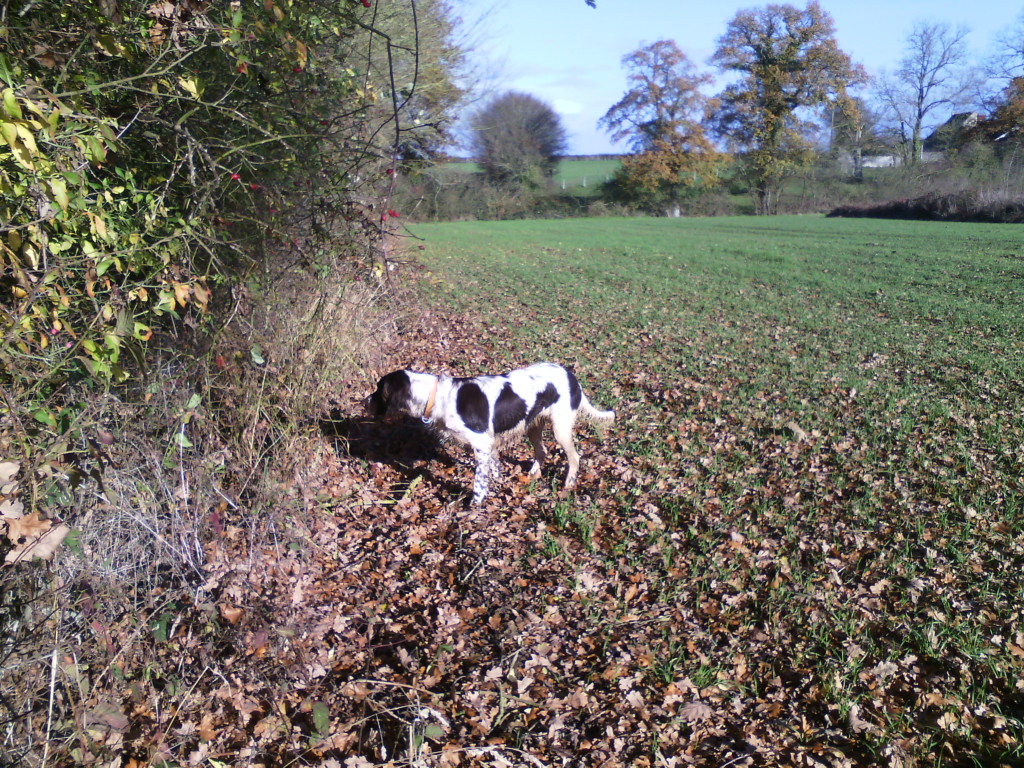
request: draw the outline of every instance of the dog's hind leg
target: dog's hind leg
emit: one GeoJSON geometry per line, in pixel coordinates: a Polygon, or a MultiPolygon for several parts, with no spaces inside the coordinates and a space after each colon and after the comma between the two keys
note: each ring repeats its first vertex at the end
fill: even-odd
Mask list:
{"type": "Polygon", "coordinates": [[[527,436],[529,441],[533,448],[534,457],[534,461],[529,471],[530,477],[536,477],[540,475],[545,456],[542,438],[543,424],[536,421],[527,428],[527,436]]]}
{"type": "Polygon", "coordinates": [[[572,433],[573,425],[571,421],[566,422],[555,419],[552,423],[552,428],[556,441],[566,454],[569,465],[565,483],[565,489],[572,489],[575,485],[579,464],[579,455],[574,446],[572,433]]]}

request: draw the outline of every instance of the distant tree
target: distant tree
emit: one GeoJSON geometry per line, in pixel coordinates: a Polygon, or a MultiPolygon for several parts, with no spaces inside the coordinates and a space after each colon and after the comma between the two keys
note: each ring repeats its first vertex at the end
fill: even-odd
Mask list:
{"type": "Polygon", "coordinates": [[[1024,13],[1021,13],[1010,26],[996,36],[992,54],[987,67],[989,74],[999,79],[1011,79],[1024,74],[1024,13]]]}
{"type": "Polygon", "coordinates": [[[788,5],[775,5],[739,11],[730,22],[711,59],[723,72],[739,74],[739,80],[728,86],[719,97],[720,105],[714,121],[718,133],[745,155],[743,167],[754,192],[759,213],[768,214],[777,211],[777,198],[784,179],[812,161],[813,154],[805,133],[809,125],[809,110],[843,104],[847,99],[847,88],[864,80],[867,75],[837,45],[832,17],[812,0],[804,10],[788,5]]]}
{"type": "Polygon", "coordinates": [[[891,150],[882,137],[879,117],[861,97],[849,97],[836,106],[829,109],[828,116],[829,122],[831,151],[836,155],[843,153],[848,154],[852,167],[852,177],[858,181],[863,179],[863,159],[865,155],[891,150]]]}
{"type": "Polygon", "coordinates": [[[703,123],[708,99],[699,89],[713,81],[710,75],[698,72],[696,67],[674,41],[660,40],[645,47],[640,48],[623,57],[622,63],[627,72],[627,83],[630,87],[624,96],[606,112],[599,122],[615,141],[629,140],[634,152],[649,151],[657,140],[681,147],[693,141],[703,145],[703,123]]]}
{"type": "Polygon", "coordinates": [[[473,156],[487,177],[493,182],[530,187],[535,187],[553,174],[559,159],[568,149],[568,138],[559,116],[550,105],[531,95],[518,92],[507,92],[493,99],[470,118],[470,144],[473,156]]]}
{"type": "Polygon", "coordinates": [[[966,27],[951,28],[948,24],[939,22],[917,22],[907,37],[903,57],[894,73],[882,72],[878,79],[875,90],[878,101],[889,118],[900,125],[902,141],[906,147],[907,160],[911,165],[919,162],[923,153],[924,131],[930,117],[947,109],[954,109],[961,105],[973,86],[975,77],[967,65],[969,53],[965,42],[969,31],[966,27]]]}
{"type": "Polygon", "coordinates": [[[711,82],[710,74],[701,73],[674,41],[661,40],[633,51],[622,59],[630,89],[598,122],[616,141],[628,139],[635,154],[625,159],[614,181],[625,195],[642,201],[646,207],[673,206],[687,193],[701,188],[716,179],[721,157],[707,137],[704,127],[710,101],[700,89],[711,82]]]}
{"type": "Polygon", "coordinates": [[[1024,77],[1014,77],[1004,89],[996,102],[989,118],[978,122],[976,126],[966,131],[962,137],[965,143],[977,140],[983,140],[991,142],[999,142],[1011,140],[1018,143],[1024,133],[1024,77]]]}

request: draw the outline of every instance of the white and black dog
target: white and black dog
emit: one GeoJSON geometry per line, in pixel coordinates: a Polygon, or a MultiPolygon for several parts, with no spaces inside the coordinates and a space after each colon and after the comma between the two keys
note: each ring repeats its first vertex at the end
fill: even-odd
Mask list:
{"type": "Polygon", "coordinates": [[[614,421],[615,412],[595,409],[583,392],[577,378],[570,370],[553,363],[538,363],[503,375],[491,375],[468,378],[455,378],[405,370],[394,371],[380,379],[375,392],[364,400],[370,415],[404,414],[417,417],[440,432],[472,447],[476,458],[472,503],[479,505],[488,493],[490,481],[496,478],[499,468],[498,451],[504,444],[525,433],[533,447],[534,459],[529,475],[539,476],[544,458],[541,430],[550,423],[555,439],[567,456],[569,467],[565,483],[566,489],[574,487],[579,465],[579,456],[574,447],[572,431],[579,413],[598,421],[614,421]]]}

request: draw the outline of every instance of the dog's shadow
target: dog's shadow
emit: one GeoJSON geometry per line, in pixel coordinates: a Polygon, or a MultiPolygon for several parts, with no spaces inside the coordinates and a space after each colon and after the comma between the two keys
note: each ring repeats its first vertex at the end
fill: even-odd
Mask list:
{"type": "Polygon", "coordinates": [[[458,464],[443,447],[437,437],[417,419],[405,416],[383,421],[366,416],[352,416],[335,409],[317,421],[321,434],[333,441],[337,452],[368,462],[384,464],[391,467],[403,477],[392,489],[392,495],[402,496],[416,478],[421,477],[442,488],[448,494],[457,496],[465,493],[465,487],[455,480],[440,476],[429,468],[436,463],[451,468],[458,464]]]}

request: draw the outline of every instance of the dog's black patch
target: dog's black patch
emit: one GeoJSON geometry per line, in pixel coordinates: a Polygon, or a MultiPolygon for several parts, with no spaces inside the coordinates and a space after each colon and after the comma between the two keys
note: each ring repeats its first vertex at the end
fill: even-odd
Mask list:
{"type": "Polygon", "coordinates": [[[368,399],[368,409],[371,415],[378,417],[391,413],[400,412],[406,409],[411,395],[411,380],[405,370],[399,370],[386,375],[379,381],[377,389],[368,399]]]}
{"type": "Polygon", "coordinates": [[[544,389],[538,395],[526,417],[526,423],[531,423],[541,411],[557,402],[559,398],[557,390],[553,384],[549,382],[544,389]]]}
{"type": "Polygon", "coordinates": [[[511,383],[506,383],[499,394],[494,407],[493,420],[493,426],[495,434],[502,433],[514,428],[522,423],[527,413],[526,403],[513,389],[511,383]]]}
{"type": "Polygon", "coordinates": [[[579,408],[582,398],[582,389],[577,379],[571,370],[566,369],[570,395],[570,404],[574,412],[579,408]]]}
{"type": "Polygon", "coordinates": [[[459,385],[456,398],[456,409],[461,419],[470,430],[479,433],[486,433],[489,422],[489,405],[486,397],[478,385],[471,381],[459,385]]]}

